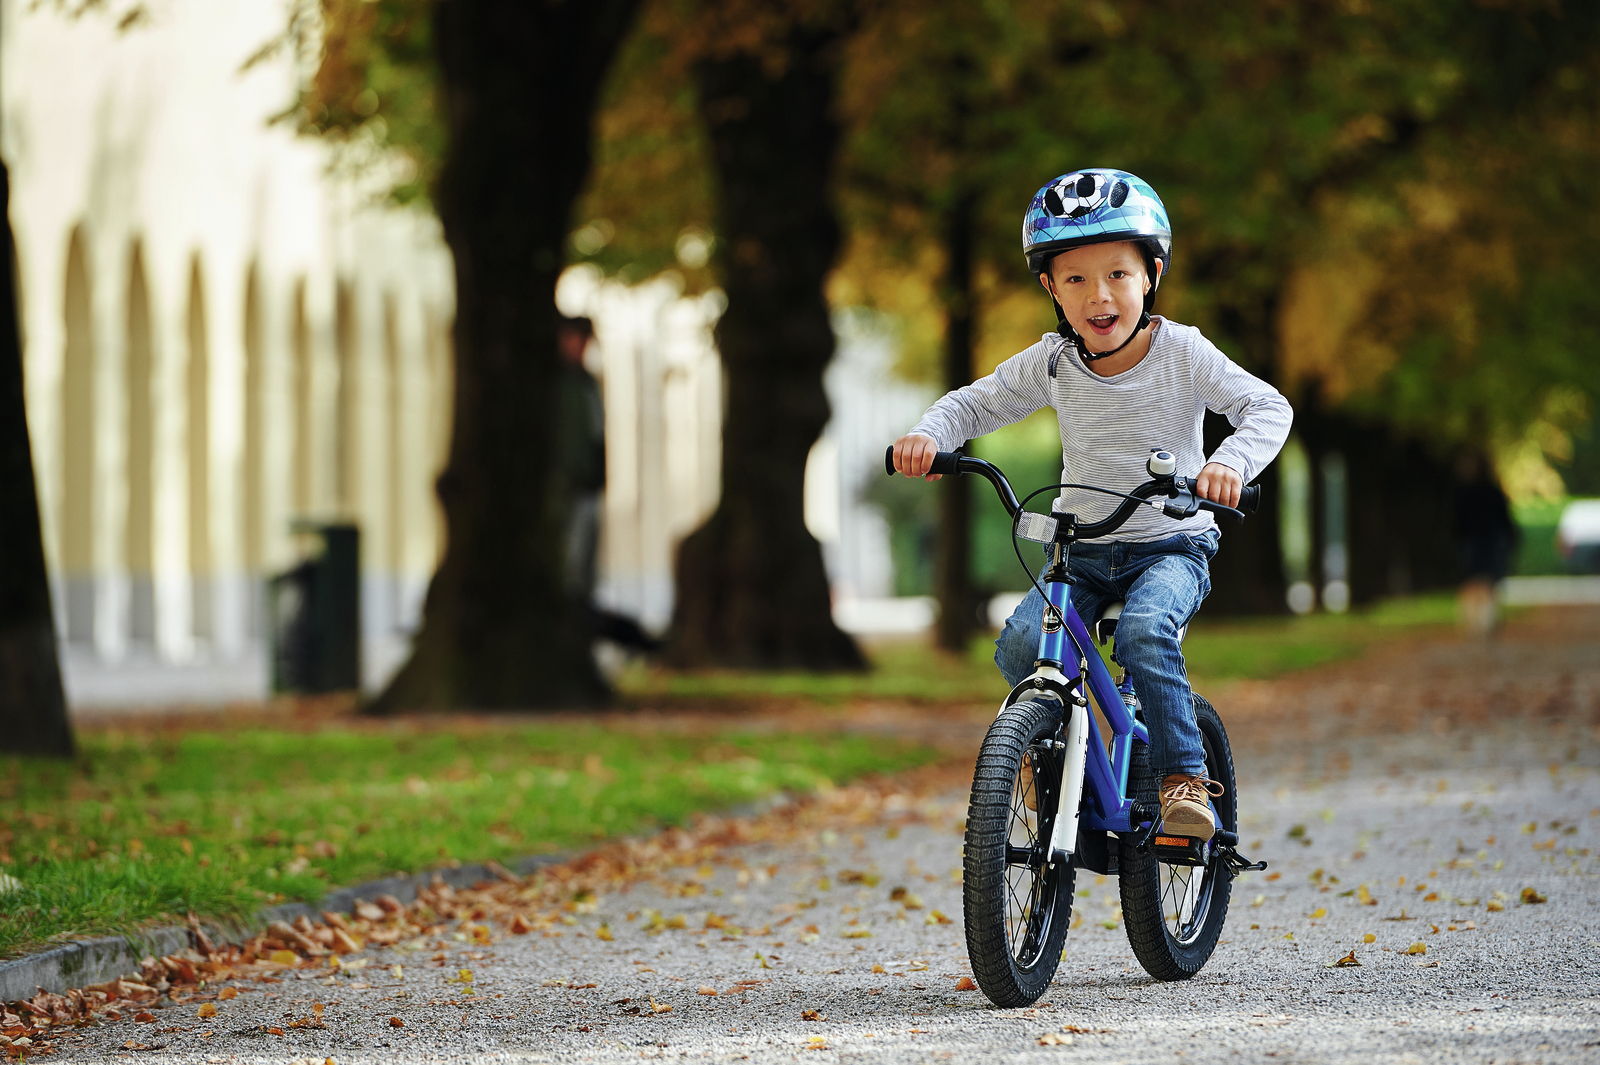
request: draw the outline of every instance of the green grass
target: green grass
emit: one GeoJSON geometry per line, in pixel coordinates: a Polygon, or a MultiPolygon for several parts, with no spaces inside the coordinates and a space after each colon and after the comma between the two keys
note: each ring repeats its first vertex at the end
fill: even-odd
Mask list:
{"type": "MultiPolygon", "coordinates": [[[[887,641],[869,647],[872,669],[861,674],[718,670],[681,672],[637,666],[623,675],[618,688],[630,698],[644,702],[661,699],[701,701],[801,698],[826,703],[842,703],[857,699],[891,699],[925,701],[999,702],[1005,686],[993,664],[993,633],[975,638],[964,656],[932,650],[925,639],[887,641]]],[[[1189,673],[1197,680],[1261,679],[1354,656],[1405,629],[1453,624],[1455,616],[1454,596],[1441,594],[1389,600],[1370,608],[1341,615],[1317,614],[1299,618],[1207,619],[1203,613],[1190,630],[1184,646],[1189,673]]]]}
{"type": "Polygon", "coordinates": [[[443,731],[337,726],[309,732],[261,729],[164,733],[88,733],[77,765],[13,758],[0,761],[0,870],[22,882],[19,889],[0,896],[0,956],[11,956],[56,936],[128,932],[152,918],[189,911],[217,917],[239,916],[277,898],[315,900],[334,886],[438,866],[451,859],[471,861],[566,849],[683,820],[697,810],[729,806],[783,790],[806,791],[867,773],[896,771],[935,760],[932,750],[879,737],[724,730],[698,737],[587,725],[501,724],[443,731]]]}
{"type": "Polygon", "coordinates": [[[1389,600],[1367,609],[1342,615],[1316,614],[1291,618],[1232,619],[1211,621],[1201,616],[1192,627],[1183,645],[1189,675],[1199,680],[1232,679],[1264,679],[1354,656],[1406,629],[1454,624],[1456,601],[1451,593],[1389,600]]]}
{"type": "Polygon", "coordinates": [[[1569,569],[1556,548],[1555,537],[1561,514],[1572,498],[1565,497],[1553,500],[1539,498],[1516,504],[1512,509],[1520,532],[1520,540],[1512,562],[1511,572],[1515,575],[1556,575],[1568,573],[1569,569]]]}

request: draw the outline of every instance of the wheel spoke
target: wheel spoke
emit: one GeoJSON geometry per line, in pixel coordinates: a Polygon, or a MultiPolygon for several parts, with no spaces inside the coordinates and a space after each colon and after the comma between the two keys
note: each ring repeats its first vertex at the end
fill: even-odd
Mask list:
{"type": "Polygon", "coordinates": [[[1008,949],[1014,959],[1023,964],[1031,964],[1043,940],[1048,916],[1042,910],[1048,866],[1039,860],[1045,817],[1041,807],[1045,805],[1044,791],[1040,785],[1041,775],[1046,772],[1047,759],[1036,746],[1025,749],[1012,790],[1006,852],[1007,870],[1006,881],[1007,903],[1006,928],[1008,949]],[[1028,878],[1026,888],[1021,882],[1022,877],[1028,878]],[[1034,810],[1027,808],[1031,800],[1034,810]]]}

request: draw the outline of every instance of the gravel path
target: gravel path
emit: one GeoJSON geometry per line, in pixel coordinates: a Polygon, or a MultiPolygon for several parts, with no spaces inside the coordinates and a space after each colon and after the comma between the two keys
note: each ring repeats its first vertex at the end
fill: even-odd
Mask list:
{"type": "Polygon", "coordinates": [[[742,846],[671,879],[645,880],[581,906],[560,935],[499,936],[486,948],[447,938],[367,955],[368,967],[335,976],[316,969],[278,983],[241,983],[242,993],[202,1022],[191,1006],[158,1010],[155,1024],[110,1023],[63,1047],[57,1060],[98,1061],[150,1054],[183,1062],[552,1061],[714,1060],[1061,1061],[1539,1062],[1600,1061],[1600,703],[1600,645],[1590,627],[1516,629],[1495,646],[1447,643],[1278,683],[1218,690],[1216,702],[1236,733],[1245,851],[1272,864],[1238,883],[1223,941],[1206,970],[1187,984],[1156,984],[1132,960],[1110,878],[1083,875],[1066,956],[1051,990],[1033,1010],[997,1010],[961,980],[970,975],[962,934],[959,874],[964,791],[905,798],[782,846],[742,846]],[[1507,671],[1541,654],[1546,689],[1506,684],[1507,671]],[[312,1015],[322,1002],[323,1029],[289,1026],[312,1015]],[[1408,733],[1378,732],[1380,720],[1402,720],[1408,733]],[[1352,951],[1360,966],[1330,967],[1352,951]]]}

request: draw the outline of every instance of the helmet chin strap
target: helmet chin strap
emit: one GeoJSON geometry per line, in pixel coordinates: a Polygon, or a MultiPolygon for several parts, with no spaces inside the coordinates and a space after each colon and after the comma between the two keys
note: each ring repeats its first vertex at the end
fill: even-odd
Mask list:
{"type": "Polygon", "coordinates": [[[1086,362],[1096,361],[1115,355],[1132,343],[1141,331],[1149,326],[1154,292],[1153,288],[1145,297],[1145,305],[1137,325],[1130,335],[1123,343],[1108,351],[1100,352],[1090,352],[1084,340],[1067,320],[1057,300],[1052,294],[1052,302],[1058,317],[1057,333],[1073,344],[1082,360],[1086,362]]]}

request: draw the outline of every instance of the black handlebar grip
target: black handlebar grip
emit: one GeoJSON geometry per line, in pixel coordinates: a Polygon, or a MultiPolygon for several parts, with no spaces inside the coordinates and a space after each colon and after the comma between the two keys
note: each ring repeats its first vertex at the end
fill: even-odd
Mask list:
{"type": "Polygon", "coordinates": [[[885,464],[886,474],[893,476],[896,471],[894,467],[894,445],[890,445],[886,448],[885,457],[885,464]]]}
{"type": "Polygon", "coordinates": [[[1247,514],[1255,514],[1260,501],[1261,486],[1257,484],[1247,486],[1242,489],[1238,509],[1247,514]]]}

